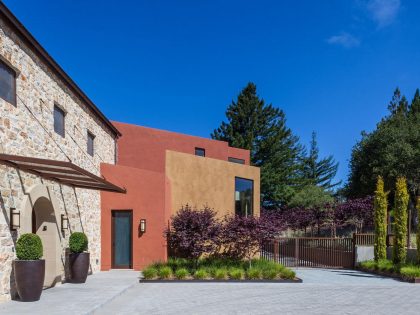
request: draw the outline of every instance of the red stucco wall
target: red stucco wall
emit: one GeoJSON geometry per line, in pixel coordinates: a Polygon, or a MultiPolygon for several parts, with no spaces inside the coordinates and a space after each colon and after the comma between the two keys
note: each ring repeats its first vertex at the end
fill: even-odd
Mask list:
{"type": "Polygon", "coordinates": [[[195,154],[195,148],[197,147],[206,149],[206,157],[228,161],[228,157],[244,159],[245,163],[249,165],[249,151],[235,148],[230,148],[226,142],[192,136],[166,131],[148,128],[124,123],[112,122],[123,135],[118,141],[118,165],[130,166],[160,172],[164,172],[165,164],[165,151],[169,150],[184,153],[195,154]]]}
{"type": "Polygon", "coordinates": [[[167,180],[163,174],[129,167],[101,164],[101,173],[109,180],[116,183],[123,182],[123,186],[127,189],[127,194],[121,194],[101,191],[101,270],[109,270],[111,267],[111,210],[133,210],[133,269],[140,270],[147,265],[153,262],[166,260],[167,256],[166,242],[163,236],[163,232],[169,219],[169,211],[166,202],[170,197],[165,195],[165,189],[169,195],[170,193],[167,180]],[[140,219],[146,219],[147,228],[144,234],[140,236],[139,229],[140,219]]]}

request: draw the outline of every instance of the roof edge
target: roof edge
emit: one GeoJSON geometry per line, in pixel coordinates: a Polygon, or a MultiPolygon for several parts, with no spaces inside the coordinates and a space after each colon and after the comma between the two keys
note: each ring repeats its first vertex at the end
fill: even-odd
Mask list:
{"type": "Polygon", "coordinates": [[[121,134],[115,126],[110,121],[89,98],[61,67],[49,54],[8,8],[1,0],[0,2],[0,14],[13,29],[28,45],[36,54],[47,65],[69,88],[71,90],[86,103],[92,112],[94,114],[103,122],[116,137],[122,136],[121,134]]]}

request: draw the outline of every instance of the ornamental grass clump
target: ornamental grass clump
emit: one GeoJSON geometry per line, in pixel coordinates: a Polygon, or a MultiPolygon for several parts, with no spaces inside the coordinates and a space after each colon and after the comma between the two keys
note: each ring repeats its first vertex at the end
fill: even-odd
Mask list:
{"type": "Polygon", "coordinates": [[[158,274],[158,270],[156,268],[152,267],[147,267],[149,268],[144,269],[142,273],[144,273],[143,274],[144,279],[151,280],[149,279],[154,279],[156,278],[158,274]]]}
{"type": "Polygon", "coordinates": [[[209,275],[208,272],[204,269],[201,269],[197,270],[194,274],[194,278],[197,279],[201,280],[206,279],[210,276],[209,275]]]}
{"type": "Polygon", "coordinates": [[[408,278],[416,278],[420,277],[420,266],[409,265],[402,267],[400,270],[400,274],[405,277],[408,278]]]}
{"type": "Polygon", "coordinates": [[[252,267],[248,269],[247,274],[247,278],[251,280],[261,279],[260,278],[262,277],[262,273],[261,269],[253,267],[252,267]]]}
{"type": "Polygon", "coordinates": [[[42,242],[39,236],[35,234],[31,233],[21,234],[16,244],[16,254],[18,260],[39,260],[43,255],[43,247],[42,242]]]}
{"type": "Polygon", "coordinates": [[[172,269],[170,267],[166,266],[159,269],[158,274],[159,278],[164,279],[168,279],[172,277],[172,269]]]}
{"type": "Polygon", "coordinates": [[[395,226],[394,224],[395,237],[393,259],[394,264],[398,265],[405,264],[407,252],[406,247],[407,225],[407,209],[408,205],[409,197],[407,189],[406,179],[402,177],[397,179],[396,186],[395,196],[394,200],[395,204],[394,209],[394,214],[395,226]]]}
{"type": "Polygon", "coordinates": [[[370,270],[375,270],[377,265],[377,262],[373,260],[367,260],[369,261],[364,261],[360,263],[360,266],[365,269],[370,270]]]}
{"type": "Polygon", "coordinates": [[[243,269],[239,268],[234,268],[230,270],[229,273],[230,278],[236,280],[240,280],[244,278],[244,274],[245,274],[243,269]]]}
{"type": "Polygon", "coordinates": [[[69,247],[71,252],[76,254],[77,253],[81,253],[88,250],[88,241],[87,237],[84,233],[80,232],[75,232],[70,235],[69,242],[69,247]]]}
{"type": "Polygon", "coordinates": [[[280,271],[275,270],[277,269],[271,268],[267,268],[269,269],[263,269],[262,273],[263,277],[263,279],[273,280],[273,279],[277,278],[278,275],[281,276],[284,269],[280,271]]]}
{"type": "Polygon", "coordinates": [[[290,280],[294,279],[296,275],[294,271],[289,269],[284,269],[281,273],[281,278],[286,279],[290,279],[290,280]]]}
{"type": "Polygon", "coordinates": [[[227,269],[223,268],[219,268],[214,271],[214,278],[218,280],[223,280],[227,279],[228,273],[227,269]]]}
{"type": "Polygon", "coordinates": [[[383,259],[379,260],[378,260],[376,265],[375,268],[380,271],[391,273],[394,272],[398,272],[398,269],[391,260],[383,259]]]}
{"type": "Polygon", "coordinates": [[[186,279],[189,275],[189,273],[187,269],[185,268],[180,268],[175,271],[175,277],[180,280],[186,279]]]}

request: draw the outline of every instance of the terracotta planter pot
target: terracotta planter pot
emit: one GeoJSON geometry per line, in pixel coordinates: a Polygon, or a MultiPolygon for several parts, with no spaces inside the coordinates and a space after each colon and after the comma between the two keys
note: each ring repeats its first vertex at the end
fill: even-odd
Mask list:
{"type": "Polygon", "coordinates": [[[70,281],[73,283],[85,283],[88,274],[89,268],[90,258],[90,254],[88,253],[71,253],[69,257],[70,261],[70,273],[71,277],[70,281]]]}
{"type": "Polygon", "coordinates": [[[30,302],[39,300],[43,289],[44,280],[45,276],[45,260],[15,260],[13,265],[17,290],[21,301],[26,302],[30,302]]]}

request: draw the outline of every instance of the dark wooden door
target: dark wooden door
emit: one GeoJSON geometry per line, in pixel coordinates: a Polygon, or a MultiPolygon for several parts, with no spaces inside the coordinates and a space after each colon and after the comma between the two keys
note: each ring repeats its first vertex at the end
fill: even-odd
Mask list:
{"type": "Polygon", "coordinates": [[[132,269],[132,210],[113,210],[112,213],[112,268],[119,269],[132,269]]]}

